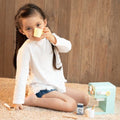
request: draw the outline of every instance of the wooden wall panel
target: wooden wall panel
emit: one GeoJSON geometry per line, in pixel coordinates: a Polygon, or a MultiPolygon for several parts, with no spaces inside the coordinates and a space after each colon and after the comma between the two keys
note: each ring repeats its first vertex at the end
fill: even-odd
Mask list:
{"type": "Polygon", "coordinates": [[[82,4],[83,8],[82,9],[82,20],[83,28],[81,28],[82,32],[82,34],[80,31],[81,37],[81,46],[80,44],[81,50],[81,60],[80,62],[81,66],[80,68],[81,70],[79,78],[79,82],[84,83],[84,82],[87,83],[94,80],[95,73],[94,68],[94,62],[95,64],[94,57],[94,46],[95,48],[94,44],[96,39],[96,35],[97,27],[96,28],[97,20],[96,22],[98,2],[95,0],[89,1],[85,0],[82,4]]]}
{"type": "Polygon", "coordinates": [[[119,53],[120,49],[120,11],[119,13],[120,9],[120,0],[114,0],[116,1],[112,1],[111,6],[111,10],[110,25],[110,31],[109,36],[110,34],[109,43],[109,55],[108,62],[109,60],[108,67],[109,65],[108,69],[107,78],[112,82],[118,86],[120,86],[120,51],[119,53]]]}
{"type": "Polygon", "coordinates": [[[94,64],[95,68],[95,72],[93,73],[97,73],[95,75],[95,77],[94,81],[101,81],[103,78],[105,82],[106,81],[109,79],[106,78],[107,66],[108,59],[107,57],[109,53],[108,49],[109,45],[109,31],[110,27],[109,26],[110,18],[111,6],[111,2],[110,0],[106,1],[102,0],[101,2],[99,1],[98,0],[97,10],[97,14],[96,21],[97,21],[96,25],[97,29],[96,34],[96,39],[94,41],[95,45],[94,49],[94,53],[95,57],[94,56],[95,62],[94,64]]]}
{"type": "Polygon", "coordinates": [[[58,23],[58,19],[59,13],[58,12],[59,4],[59,0],[49,0],[51,1],[45,0],[45,12],[47,16],[48,26],[49,28],[50,26],[51,31],[57,33],[58,23]]]}
{"type": "Polygon", "coordinates": [[[0,76],[3,76],[4,72],[3,67],[4,69],[4,62],[3,64],[4,58],[4,48],[5,34],[5,26],[4,28],[5,22],[5,13],[4,15],[5,11],[5,7],[6,1],[4,0],[0,0],[0,17],[1,15],[0,22],[0,76]]]}
{"type": "Polygon", "coordinates": [[[69,55],[68,62],[68,74],[67,78],[69,82],[75,82],[73,81],[79,82],[80,69],[81,55],[81,50],[80,43],[81,45],[81,40],[80,40],[82,36],[81,37],[82,33],[81,28],[83,27],[82,20],[82,0],[80,0],[76,2],[73,1],[75,0],[71,0],[71,14],[70,21],[71,19],[70,24],[70,38],[72,45],[72,49],[69,55]],[[81,31],[81,35],[80,33],[81,31]]]}
{"type": "Polygon", "coordinates": [[[5,31],[4,35],[5,33],[4,46],[4,53],[3,51],[4,55],[4,61],[3,59],[4,63],[4,67],[3,69],[4,73],[4,76],[10,77],[13,76],[14,72],[15,72],[12,65],[13,65],[13,60],[12,62],[14,50],[14,20],[13,22],[14,16],[15,0],[9,0],[11,1],[6,1],[6,7],[5,12],[6,10],[5,15],[5,21],[4,28],[5,26],[5,31]]]}
{"type": "Polygon", "coordinates": [[[30,0],[15,0],[15,15],[17,11],[21,6],[22,6],[27,3],[29,3],[30,0]]]}
{"type": "Polygon", "coordinates": [[[29,0],[30,3],[33,3],[37,5],[42,9],[44,10],[45,8],[45,0],[29,0]]]}
{"type": "Polygon", "coordinates": [[[5,0],[0,0],[0,15],[2,16],[0,20],[0,77],[14,77],[15,73],[14,69],[12,65],[12,58],[14,53],[15,45],[15,37],[14,16],[16,12],[20,7],[26,3],[34,3],[41,7],[48,15],[48,23],[52,31],[56,33],[60,36],[70,40],[72,44],[72,50],[67,54],[61,54],[62,59],[64,68],[64,73],[69,82],[84,83],[88,83],[92,81],[109,81],[118,86],[120,86],[120,62],[119,64],[120,58],[119,52],[120,50],[120,33],[119,35],[120,27],[120,0],[9,0],[11,1],[5,0]]]}
{"type": "Polygon", "coordinates": [[[71,16],[70,33],[70,37],[73,47],[68,59],[68,72],[67,77],[70,82],[87,83],[93,81],[93,82],[98,81],[109,81],[115,84],[120,86],[120,75],[115,73],[118,73],[119,69],[119,65],[120,56],[117,51],[119,51],[120,47],[119,41],[118,39],[119,37],[118,32],[120,28],[119,25],[120,25],[119,18],[120,17],[119,10],[120,5],[118,0],[114,1],[112,0],[106,0],[108,1],[103,0],[99,1],[100,0],[90,0],[92,1],[87,0],[81,1],[80,0],[76,2],[72,1],[71,4],[71,16]]]}

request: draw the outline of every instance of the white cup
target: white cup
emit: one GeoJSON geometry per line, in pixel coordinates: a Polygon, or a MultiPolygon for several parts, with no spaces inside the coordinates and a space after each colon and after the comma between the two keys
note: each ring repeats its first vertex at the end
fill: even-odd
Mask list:
{"type": "Polygon", "coordinates": [[[89,108],[88,107],[85,111],[85,114],[88,116],[86,117],[94,118],[95,113],[95,109],[89,108]]]}

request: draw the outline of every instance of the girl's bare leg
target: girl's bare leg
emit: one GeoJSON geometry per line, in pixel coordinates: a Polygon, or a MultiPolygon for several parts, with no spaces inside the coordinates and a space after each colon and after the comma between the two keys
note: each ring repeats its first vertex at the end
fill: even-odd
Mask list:
{"type": "Polygon", "coordinates": [[[49,93],[48,93],[42,96],[42,98],[35,97],[37,96],[33,94],[32,94],[25,99],[25,105],[33,106],[37,106],[41,107],[46,108],[57,110],[71,112],[75,110],[77,106],[76,103],[76,101],[72,98],[65,94],[59,93],[61,92],[54,91],[49,93]]]}
{"type": "Polygon", "coordinates": [[[66,87],[66,93],[65,94],[71,97],[76,100],[77,103],[82,103],[86,106],[87,105],[89,101],[89,97],[87,93],[86,92],[82,90],[78,90],[73,88],[70,88],[66,87]]]}

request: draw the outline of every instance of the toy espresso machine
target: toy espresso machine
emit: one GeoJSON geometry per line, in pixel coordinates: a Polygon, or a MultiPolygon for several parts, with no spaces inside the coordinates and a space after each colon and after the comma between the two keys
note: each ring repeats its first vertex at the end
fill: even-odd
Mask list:
{"type": "Polygon", "coordinates": [[[95,107],[95,113],[96,115],[101,114],[109,114],[114,113],[115,102],[115,98],[116,88],[112,83],[108,82],[90,82],[88,85],[88,92],[90,96],[91,94],[92,98],[93,96],[95,100],[99,102],[97,107],[96,105],[95,107]]]}

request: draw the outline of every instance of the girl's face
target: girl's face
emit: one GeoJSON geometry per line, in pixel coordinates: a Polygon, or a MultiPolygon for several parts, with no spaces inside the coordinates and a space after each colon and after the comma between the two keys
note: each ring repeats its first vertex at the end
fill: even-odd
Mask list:
{"type": "Polygon", "coordinates": [[[37,12],[36,14],[26,18],[22,18],[21,21],[22,25],[22,29],[20,29],[20,32],[25,35],[26,35],[26,37],[30,39],[36,41],[38,41],[42,38],[40,37],[41,38],[35,37],[34,36],[34,29],[36,28],[40,28],[41,29],[45,28],[47,24],[47,20],[45,19],[44,21],[42,18],[37,12]]]}

